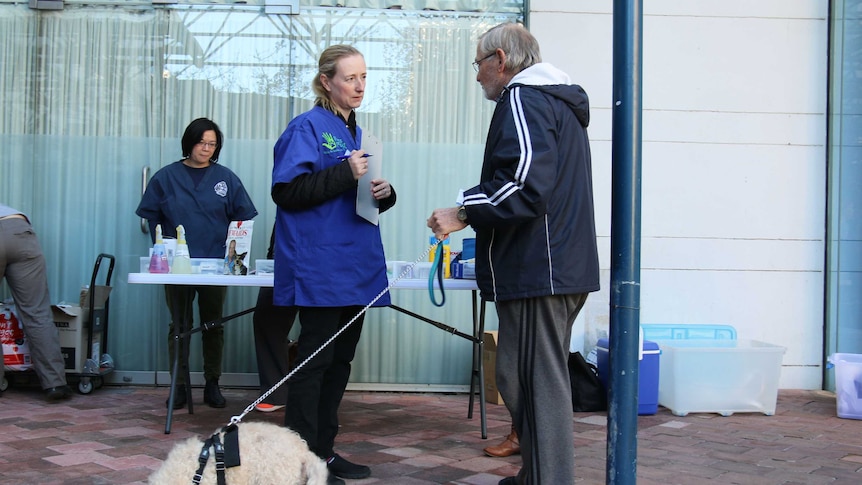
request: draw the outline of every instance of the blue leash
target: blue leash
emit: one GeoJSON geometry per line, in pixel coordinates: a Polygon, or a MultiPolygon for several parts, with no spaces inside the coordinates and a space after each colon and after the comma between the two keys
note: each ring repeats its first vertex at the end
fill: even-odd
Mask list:
{"type": "Polygon", "coordinates": [[[443,260],[444,248],[442,241],[438,241],[436,249],[435,257],[430,270],[428,284],[429,293],[431,301],[436,307],[442,307],[445,302],[445,294],[443,282],[444,278],[444,265],[443,260]],[[438,282],[441,295],[441,301],[438,303],[435,295],[433,281],[434,283],[435,272],[438,282]]]}

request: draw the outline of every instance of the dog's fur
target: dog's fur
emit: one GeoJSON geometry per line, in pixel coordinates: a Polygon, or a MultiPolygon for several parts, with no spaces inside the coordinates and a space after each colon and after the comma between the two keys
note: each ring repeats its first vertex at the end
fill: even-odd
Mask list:
{"type": "MultiPolygon", "coordinates": [[[[325,462],[310,451],[304,440],[295,432],[287,428],[264,422],[238,423],[238,436],[241,466],[227,468],[225,473],[227,485],[326,485],[328,472],[325,462]]],[[[204,442],[195,436],[175,445],[160,468],[149,477],[149,485],[186,485],[191,483],[199,464],[198,458],[204,442]]],[[[216,484],[215,455],[210,448],[210,456],[205,468],[201,485],[216,484]]],[[[220,438],[224,443],[224,433],[220,431],[220,438]]]]}
{"type": "Polygon", "coordinates": [[[237,254],[234,259],[234,272],[233,270],[234,275],[247,275],[248,271],[248,267],[244,264],[244,260],[248,253],[237,254]]]}

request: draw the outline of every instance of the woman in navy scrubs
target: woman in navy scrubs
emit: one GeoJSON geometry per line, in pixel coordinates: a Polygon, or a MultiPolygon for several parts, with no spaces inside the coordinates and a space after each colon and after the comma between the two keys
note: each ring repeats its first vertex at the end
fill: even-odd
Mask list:
{"type": "MultiPolygon", "coordinates": [[[[224,258],[227,232],[230,222],[249,220],[255,217],[258,213],[241,181],[230,169],[216,163],[223,145],[223,135],[216,123],[206,118],[199,118],[188,124],[181,141],[183,158],[160,169],[151,179],[135,214],[148,220],[151,234],[155,236],[155,225],[161,224],[164,235],[176,237],[176,226],[183,225],[186,232],[190,258],[224,258]]],[[[224,408],[226,402],[219,389],[224,341],[224,327],[220,326],[202,332],[203,369],[205,379],[204,402],[213,408],[224,408]]],[[[190,287],[166,285],[165,290],[169,310],[173,301],[180,302],[191,301],[197,293],[200,320],[204,323],[221,319],[227,289],[222,286],[200,286],[190,287]],[[192,292],[189,300],[183,297],[188,290],[192,292]]],[[[185,407],[188,400],[182,373],[178,377],[174,409],[185,407]]],[[[175,322],[171,322],[169,330],[169,354],[173,363],[173,338],[175,322]]],[[[186,309],[178,308],[177,313],[186,309]]]]}

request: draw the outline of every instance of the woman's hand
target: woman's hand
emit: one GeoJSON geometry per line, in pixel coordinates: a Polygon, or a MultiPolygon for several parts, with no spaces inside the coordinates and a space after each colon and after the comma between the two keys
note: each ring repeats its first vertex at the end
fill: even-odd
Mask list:
{"type": "Polygon", "coordinates": [[[368,161],[365,156],[365,152],[361,150],[353,150],[347,160],[355,180],[359,180],[368,170],[368,161]]]}
{"type": "Polygon", "coordinates": [[[392,191],[390,183],[384,179],[373,179],[371,182],[371,188],[372,194],[375,200],[381,200],[389,197],[392,195],[392,191]]]}

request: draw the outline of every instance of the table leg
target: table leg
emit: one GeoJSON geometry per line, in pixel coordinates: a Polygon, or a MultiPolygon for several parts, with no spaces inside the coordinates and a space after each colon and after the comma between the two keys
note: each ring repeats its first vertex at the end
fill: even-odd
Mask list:
{"type": "Polygon", "coordinates": [[[171,382],[167,406],[165,434],[170,434],[174,407],[177,379],[179,372],[183,372],[186,384],[185,389],[188,406],[189,414],[193,414],[193,406],[191,397],[190,374],[188,362],[190,339],[188,335],[193,316],[192,305],[194,290],[183,286],[172,286],[169,292],[171,300],[171,317],[174,323],[173,346],[174,344],[174,359],[172,363],[171,382]]]}
{"type": "Polygon", "coordinates": [[[474,399],[476,391],[475,387],[478,381],[481,435],[482,439],[487,439],[487,429],[483,357],[484,341],[485,301],[478,297],[477,293],[474,289],[472,303],[473,331],[476,338],[473,342],[473,367],[471,372],[470,387],[470,393],[468,413],[468,418],[472,418],[474,399]]]}
{"type": "Polygon", "coordinates": [[[482,439],[487,439],[486,401],[484,375],[484,339],[485,313],[485,301],[481,299],[480,306],[479,326],[477,334],[479,339],[478,345],[479,363],[479,377],[480,381],[479,388],[480,411],[481,421],[481,435],[482,439]]]}
{"type": "Polygon", "coordinates": [[[168,401],[167,404],[167,413],[165,429],[165,434],[170,434],[171,430],[173,409],[175,400],[176,383],[179,364],[180,342],[179,344],[180,338],[175,329],[175,333],[173,337],[174,353],[174,359],[172,364],[171,381],[168,401]]]}

